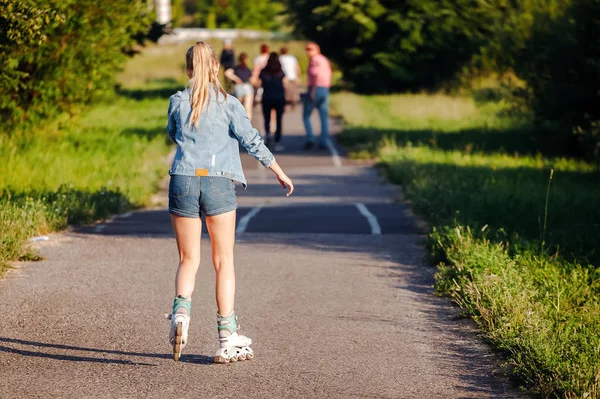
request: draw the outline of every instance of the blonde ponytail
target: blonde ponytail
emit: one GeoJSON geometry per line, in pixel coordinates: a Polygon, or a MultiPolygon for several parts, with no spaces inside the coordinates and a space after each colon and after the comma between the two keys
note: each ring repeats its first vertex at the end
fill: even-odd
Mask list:
{"type": "Polygon", "coordinates": [[[217,58],[212,47],[204,42],[199,41],[189,48],[186,54],[186,67],[188,71],[192,72],[192,77],[189,84],[191,89],[190,100],[192,111],[189,123],[197,129],[200,116],[209,98],[209,83],[213,85],[217,99],[219,91],[226,99],[227,95],[218,78],[219,66],[217,58]]]}

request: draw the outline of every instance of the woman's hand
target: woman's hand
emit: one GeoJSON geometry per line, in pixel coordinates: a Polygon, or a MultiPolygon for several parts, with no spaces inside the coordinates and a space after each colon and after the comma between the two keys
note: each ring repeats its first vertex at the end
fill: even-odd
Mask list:
{"type": "Polygon", "coordinates": [[[276,161],[269,167],[274,173],[275,173],[279,182],[284,190],[287,189],[286,195],[289,196],[294,192],[294,186],[292,181],[283,171],[276,161]]]}
{"type": "Polygon", "coordinates": [[[294,190],[294,186],[292,180],[286,175],[282,171],[282,173],[277,175],[277,178],[283,189],[287,189],[287,191],[286,196],[290,196],[293,192],[294,190]]]}

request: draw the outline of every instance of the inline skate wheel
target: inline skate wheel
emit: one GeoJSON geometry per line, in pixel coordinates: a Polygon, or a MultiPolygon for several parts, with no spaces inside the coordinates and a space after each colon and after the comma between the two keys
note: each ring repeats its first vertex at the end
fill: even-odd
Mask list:
{"type": "Polygon", "coordinates": [[[173,348],[173,357],[174,361],[179,361],[181,354],[182,329],[182,324],[183,323],[179,322],[176,327],[175,342],[173,348]]]}

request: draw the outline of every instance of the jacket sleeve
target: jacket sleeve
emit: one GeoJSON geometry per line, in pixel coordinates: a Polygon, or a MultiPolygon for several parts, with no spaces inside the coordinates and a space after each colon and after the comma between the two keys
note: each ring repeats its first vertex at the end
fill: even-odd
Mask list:
{"type": "Polygon", "coordinates": [[[169,139],[174,143],[176,142],[175,137],[176,139],[177,127],[177,117],[179,109],[180,104],[180,100],[178,95],[174,95],[170,97],[170,101],[168,110],[168,114],[167,131],[169,139]]]}
{"type": "Polygon", "coordinates": [[[238,140],[248,153],[261,163],[266,168],[271,166],[276,161],[273,155],[267,147],[258,132],[251,124],[244,108],[238,100],[228,97],[229,106],[231,110],[231,116],[230,129],[238,140]]]}

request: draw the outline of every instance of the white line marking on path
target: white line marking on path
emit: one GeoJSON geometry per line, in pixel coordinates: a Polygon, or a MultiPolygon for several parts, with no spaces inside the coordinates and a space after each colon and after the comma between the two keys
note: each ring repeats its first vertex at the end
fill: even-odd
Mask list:
{"type": "Polygon", "coordinates": [[[330,142],[329,142],[327,146],[329,150],[331,153],[333,162],[335,167],[342,167],[342,164],[341,159],[334,145],[330,142]]]}
{"type": "Polygon", "coordinates": [[[374,235],[381,235],[381,229],[377,219],[376,216],[371,213],[368,209],[365,204],[361,203],[357,203],[355,204],[359,211],[367,220],[371,228],[371,234],[374,235]]]}
{"type": "Polygon", "coordinates": [[[245,232],[246,229],[251,218],[255,216],[259,213],[261,207],[256,207],[252,209],[251,209],[245,216],[241,218],[237,227],[236,232],[237,233],[241,233],[245,232]]]}
{"type": "Polygon", "coordinates": [[[128,218],[132,216],[133,214],[133,212],[129,212],[119,215],[119,218],[128,218]]]}
{"type": "Polygon", "coordinates": [[[107,225],[101,224],[94,227],[94,232],[99,233],[103,231],[106,226],[107,225]]]}
{"type": "Polygon", "coordinates": [[[50,238],[47,236],[37,236],[29,239],[30,242],[35,242],[48,241],[50,238]]]}

